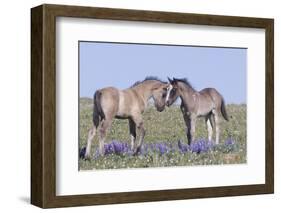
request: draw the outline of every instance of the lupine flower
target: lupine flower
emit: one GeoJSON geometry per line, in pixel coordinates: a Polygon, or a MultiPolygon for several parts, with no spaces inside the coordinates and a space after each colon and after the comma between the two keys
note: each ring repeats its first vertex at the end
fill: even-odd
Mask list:
{"type": "Polygon", "coordinates": [[[235,143],[235,142],[232,138],[228,138],[225,142],[225,145],[234,145],[235,143]]]}
{"type": "Polygon", "coordinates": [[[189,146],[188,145],[181,142],[181,140],[178,141],[178,146],[179,150],[183,153],[185,153],[189,150],[189,146]]]}
{"type": "Polygon", "coordinates": [[[228,138],[225,142],[225,148],[226,152],[229,152],[234,150],[235,148],[235,142],[232,138],[228,138]]]}
{"type": "MultiPolygon", "coordinates": [[[[215,147],[217,146],[211,141],[209,141],[205,139],[194,140],[190,145],[184,143],[180,140],[179,140],[177,145],[172,142],[161,142],[150,144],[143,144],[142,149],[141,149],[139,154],[142,155],[146,155],[150,153],[158,152],[161,155],[167,154],[171,152],[175,152],[188,153],[188,152],[201,153],[207,152],[211,150],[215,147]]],[[[104,145],[105,155],[115,154],[118,155],[132,155],[133,153],[128,143],[114,140],[104,145]]],[[[235,142],[232,138],[228,138],[225,142],[223,146],[231,151],[235,142]]],[[[85,146],[83,148],[79,150],[79,156],[80,158],[84,158],[86,150],[85,146]]],[[[94,159],[98,158],[99,156],[99,150],[97,149],[94,155],[94,159]]]]}
{"type": "Polygon", "coordinates": [[[126,143],[119,142],[114,140],[110,143],[104,145],[105,151],[105,155],[109,154],[113,154],[113,153],[117,154],[121,154],[128,153],[130,150],[129,145],[126,143]]]}
{"type": "Polygon", "coordinates": [[[213,148],[213,143],[210,141],[202,139],[192,142],[190,146],[189,145],[189,150],[192,152],[200,153],[203,152],[207,152],[213,148]]]}
{"type": "Polygon", "coordinates": [[[114,153],[114,147],[112,143],[108,144],[106,144],[104,145],[104,149],[105,155],[114,153]]]}
{"type": "Polygon", "coordinates": [[[162,155],[169,152],[167,151],[169,150],[167,146],[168,145],[166,145],[163,143],[158,143],[155,145],[156,151],[157,149],[160,153],[162,155]]]}
{"type": "Polygon", "coordinates": [[[129,150],[129,145],[126,143],[122,143],[117,141],[113,141],[112,144],[114,151],[115,154],[120,154],[127,153],[129,150]]]}
{"type": "Polygon", "coordinates": [[[146,144],[145,143],[142,147],[141,152],[140,150],[141,155],[147,155],[149,150],[149,146],[146,144]]]}

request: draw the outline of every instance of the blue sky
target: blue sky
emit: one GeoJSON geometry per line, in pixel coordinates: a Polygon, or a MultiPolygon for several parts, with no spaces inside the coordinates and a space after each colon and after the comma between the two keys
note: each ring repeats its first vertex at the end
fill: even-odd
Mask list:
{"type": "Polygon", "coordinates": [[[227,103],[246,103],[247,49],[237,48],[196,47],[192,46],[153,45],[147,44],[106,43],[100,42],[84,42],[79,42],[80,47],[79,49],[80,57],[79,61],[80,79],[80,97],[92,97],[94,93],[97,89],[109,86],[113,86],[122,89],[129,88],[135,81],[142,80],[147,76],[156,76],[167,81],[167,76],[180,78],[187,77],[196,90],[200,90],[207,87],[212,87],[217,89],[223,96],[227,103]]]}

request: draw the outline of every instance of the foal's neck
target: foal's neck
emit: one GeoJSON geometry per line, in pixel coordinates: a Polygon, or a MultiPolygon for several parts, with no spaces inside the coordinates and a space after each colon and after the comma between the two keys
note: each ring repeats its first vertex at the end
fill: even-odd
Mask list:
{"type": "Polygon", "coordinates": [[[193,101],[194,103],[194,99],[193,97],[196,92],[197,94],[197,91],[190,86],[184,83],[178,83],[179,87],[180,98],[183,100],[187,100],[185,102],[189,103],[190,105],[193,101]]]}
{"type": "Polygon", "coordinates": [[[143,100],[146,105],[148,101],[152,96],[152,92],[153,88],[158,82],[155,80],[148,80],[140,84],[133,88],[135,89],[135,90],[138,94],[143,100]]]}
{"type": "Polygon", "coordinates": [[[184,83],[180,82],[181,83],[178,83],[180,90],[182,93],[189,94],[191,95],[197,92],[197,91],[190,86],[184,83]]]}

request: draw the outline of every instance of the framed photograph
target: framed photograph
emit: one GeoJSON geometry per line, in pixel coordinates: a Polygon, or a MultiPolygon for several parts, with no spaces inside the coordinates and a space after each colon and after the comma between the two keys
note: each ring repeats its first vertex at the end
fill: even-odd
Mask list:
{"type": "Polygon", "coordinates": [[[259,194],[274,193],[274,19],[194,14],[56,5],[42,5],[31,9],[31,172],[31,203],[42,208],[170,200],[259,194]]]}

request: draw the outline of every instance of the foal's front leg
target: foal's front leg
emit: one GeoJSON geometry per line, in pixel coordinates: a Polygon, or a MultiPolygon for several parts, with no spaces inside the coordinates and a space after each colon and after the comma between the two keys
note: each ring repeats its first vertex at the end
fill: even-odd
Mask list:
{"type": "Polygon", "coordinates": [[[196,122],[196,116],[194,115],[190,115],[190,140],[189,144],[194,140],[195,136],[196,122]]]}
{"type": "Polygon", "coordinates": [[[180,107],[180,108],[182,112],[183,116],[186,126],[187,130],[186,128],[186,134],[189,146],[191,143],[191,125],[190,116],[189,116],[187,111],[185,109],[183,103],[182,103],[180,107]]]}
{"type": "Polygon", "coordinates": [[[143,121],[141,117],[142,116],[136,116],[132,118],[135,123],[136,127],[138,128],[139,134],[139,143],[137,145],[135,150],[134,151],[135,155],[136,154],[140,152],[142,147],[143,141],[145,135],[145,131],[143,121]]]}
{"type": "Polygon", "coordinates": [[[112,122],[112,119],[108,119],[108,118],[106,119],[101,121],[101,125],[99,131],[99,154],[102,156],[104,156],[105,152],[104,147],[104,143],[106,136],[107,131],[110,127],[112,122]]]}
{"type": "Polygon", "coordinates": [[[187,128],[187,134],[186,132],[187,136],[188,144],[190,145],[195,136],[196,122],[196,118],[195,116],[187,115],[185,112],[183,115],[187,128]]]}
{"type": "Polygon", "coordinates": [[[186,128],[186,132],[188,143],[188,145],[190,145],[192,141],[191,128],[191,120],[189,116],[185,113],[186,114],[183,114],[184,119],[186,124],[187,130],[186,128]]]}

